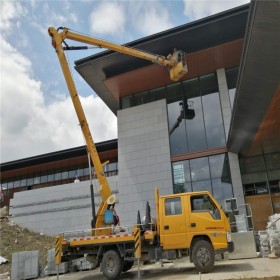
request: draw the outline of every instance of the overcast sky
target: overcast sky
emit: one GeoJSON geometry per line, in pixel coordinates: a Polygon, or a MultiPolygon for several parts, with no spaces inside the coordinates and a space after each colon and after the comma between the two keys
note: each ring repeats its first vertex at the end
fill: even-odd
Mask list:
{"type": "MultiPolygon", "coordinates": [[[[47,31],[50,26],[56,27],[65,26],[76,31],[122,44],[220,12],[250,2],[246,0],[149,0],[104,1],[82,0],[78,1],[64,0],[59,1],[51,0],[42,1],[38,0],[21,1],[1,0],[0,32],[1,52],[0,84],[1,102],[1,135],[1,163],[80,146],[85,144],[61,70],[56,54],[51,45],[50,38],[47,31]]],[[[103,141],[117,138],[117,120],[113,114],[77,73],[73,68],[75,60],[94,54],[96,50],[88,51],[75,51],[67,53],[68,62],[72,68],[72,72],[95,142],[103,141]]]]}

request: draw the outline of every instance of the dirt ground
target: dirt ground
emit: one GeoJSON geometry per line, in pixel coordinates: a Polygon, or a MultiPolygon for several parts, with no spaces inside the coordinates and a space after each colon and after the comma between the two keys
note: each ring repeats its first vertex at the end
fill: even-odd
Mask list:
{"type": "MultiPolygon", "coordinates": [[[[204,280],[211,279],[224,279],[269,280],[280,280],[280,259],[270,261],[267,259],[254,259],[252,260],[248,260],[230,261],[230,263],[224,262],[218,262],[213,271],[213,273],[203,275],[199,278],[195,269],[192,264],[181,264],[169,267],[161,268],[156,265],[142,267],[142,279],[200,279],[204,280]],[[272,272],[274,268],[279,269],[279,276],[274,276],[278,274],[278,273],[274,274],[272,272]],[[264,271],[257,272],[258,268],[264,266],[264,271]],[[238,277],[229,277],[234,275],[238,277]],[[241,269],[242,273],[238,274],[241,269]],[[251,274],[252,271],[256,273],[251,274]]],[[[0,274],[8,272],[10,275],[11,267],[12,253],[24,251],[28,251],[39,250],[40,261],[40,267],[43,269],[47,264],[47,251],[54,247],[55,242],[54,238],[38,234],[13,224],[6,219],[0,219],[0,255],[8,260],[8,262],[0,265],[0,274]]],[[[68,273],[64,275],[60,275],[59,279],[64,280],[70,280],[105,279],[99,269],[88,271],[83,271],[76,273],[68,273]]],[[[130,271],[121,275],[120,279],[137,279],[137,271],[136,267],[130,271]]],[[[56,276],[52,277],[43,278],[49,280],[56,279],[56,276]]]]}
{"type": "Polygon", "coordinates": [[[12,254],[16,252],[26,251],[30,251],[39,250],[39,257],[40,267],[44,268],[47,264],[47,251],[52,248],[54,248],[55,240],[54,238],[38,234],[22,228],[10,222],[5,218],[1,218],[0,227],[0,255],[9,261],[0,265],[0,274],[8,272],[10,273],[11,269],[12,254]]]}
{"type": "MultiPolygon", "coordinates": [[[[140,268],[141,279],[146,280],[236,280],[240,279],[247,280],[258,280],[262,279],[269,280],[280,280],[280,259],[254,258],[253,259],[225,260],[216,261],[214,268],[210,273],[204,274],[199,274],[193,264],[189,263],[189,260],[185,259],[181,259],[172,263],[165,263],[162,268],[160,263],[145,265],[141,265],[140,268]]],[[[82,271],[74,273],[61,274],[58,280],[106,280],[99,268],[94,270],[82,271]]],[[[121,280],[138,280],[138,267],[136,266],[127,272],[121,274],[119,278],[121,280]]],[[[53,276],[46,278],[49,280],[57,280],[57,276],[53,276]]]]}

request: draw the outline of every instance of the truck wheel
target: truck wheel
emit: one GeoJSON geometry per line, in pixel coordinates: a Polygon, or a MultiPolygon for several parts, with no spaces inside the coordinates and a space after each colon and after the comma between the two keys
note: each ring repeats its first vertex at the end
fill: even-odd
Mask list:
{"type": "Polygon", "coordinates": [[[124,263],[122,271],[125,272],[129,271],[133,266],[134,265],[134,261],[124,261],[124,263]]]}
{"type": "Polygon", "coordinates": [[[214,250],[212,245],[207,241],[203,240],[198,240],[193,247],[192,252],[192,259],[197,270],[202,273],[207,273],[211,271],[213,269],[215,258],[214,250]]]}
{"type": "Polygon", "coordinates": [[[123,260],[120,255],[118,251],[114,250],[108,250],[103,256],[101,265],[102,271],[104,275],[106,278],[111,280],[115,279],[119,276],[122,271],[123,267],[123,260]]]}

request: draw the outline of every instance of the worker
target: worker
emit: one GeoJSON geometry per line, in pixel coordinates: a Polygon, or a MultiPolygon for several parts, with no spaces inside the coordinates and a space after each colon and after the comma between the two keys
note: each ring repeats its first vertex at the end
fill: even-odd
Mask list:
{"type": "MultiPolygon", "coordinates": [[[[120,225],[120,221],[119,217],[116,212],[115,207],[116,197],[113,193],[107,200],[108,207],[107,209],[111,210],[113,214],[113,226],[117,226],[119,227],[120,225]]],[[[124,232],[125,230],[123,228],[119,228],[119,230],[120,232],[124,232]]]]}
{"type": "Polygon", "coordinates": [[[114,219],[114,226],[120,226],[119,216],[117,214],[114,208],[115,207],[115,203],[111,205],[110,204],[110,209],[113,213],[114,219]]]}
{"type": "Polygon", "coordinates": [[[114,206],[115,208],[116,197],[113,193],[107,200],[108,207],[107,209],[112,211],[113,213],[114,222],[113,224],[114,226],[118,226],[120,225],[119,218],[116,212],[114,206]]]}
{"type": "Polygon", "coordinates": [[[78,175],[76,175],[76,177],[74,181],[74,183],[76,183],[80,182],[79,177],[78,179],[78,175]]]}
{"type": "Polygon", "coordinates": [[[177,63],[181,62],[182,58],[182,51],[179,50],[178,52],[177,48],[174,48],[173,51],[173,56],[175,59],[177,63]]]}

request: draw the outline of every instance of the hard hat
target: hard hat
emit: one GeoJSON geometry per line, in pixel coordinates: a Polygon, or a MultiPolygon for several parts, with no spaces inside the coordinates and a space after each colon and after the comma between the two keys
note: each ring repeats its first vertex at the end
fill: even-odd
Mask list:
{"type": "Polygon", "coordinates": [[[116,196],[117,195],[113,194],[110,196],[109,197],[107,200],[107,204],[111,205],[115,203],[116,201],[116,196]]]}

